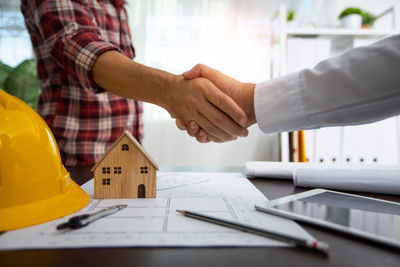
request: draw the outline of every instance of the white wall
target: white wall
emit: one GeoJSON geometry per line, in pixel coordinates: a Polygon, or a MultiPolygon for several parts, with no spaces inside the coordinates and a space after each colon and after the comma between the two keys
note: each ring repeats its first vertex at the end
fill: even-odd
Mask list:
{"type": "Polygon", "coordinates": [[[145,133],[144,144],[145,148],[160,165],[175,166],[244,166],[244,163],[249,160],[268,160],[279,159],[278,135],[267,135],[261,132],[255,124],[249,128],[249,136],[229,143],[219,144],[213,143],[201,144],[184,132],[178,130],[172,120],[160,120],[158,121],[148,121],[145,125],[144,129],[145,133]]]}

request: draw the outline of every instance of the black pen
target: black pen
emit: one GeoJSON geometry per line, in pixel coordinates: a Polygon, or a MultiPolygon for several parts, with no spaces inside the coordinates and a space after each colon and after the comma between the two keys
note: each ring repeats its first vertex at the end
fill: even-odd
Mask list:
{"type": "Polygon", "coordinates": [[[75,216],[69,219],[68,221],[58,225],[56,229],[59,230],[66,229],[64,228],[77,229],[83,227],[96,220],[103,217],[114,213],[128,206],[126,205],[114,205],[116,206],[111,206],[103,209],[97,212],[90,214],[86,214],[75,216]]]}
{"type": "Polygon", "coordinates": [[[220,225],[246,232],[266,237],[285,242],[291,244],[304,247],[322,252],[327,253],[329,249],[329,244],[315,240],[309,239],[305,239],[293,236],[264,229],[248,225],[215,217],[201,214],[189,211],[177,210],[177,211],[185,216],[201,220],[220,225]]]}

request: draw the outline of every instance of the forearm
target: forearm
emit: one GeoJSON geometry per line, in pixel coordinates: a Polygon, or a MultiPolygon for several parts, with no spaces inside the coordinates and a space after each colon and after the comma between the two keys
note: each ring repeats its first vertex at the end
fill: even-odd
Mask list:
{"type": "Polygon", "coordinates": [[[145,66],[135,62],[116,51],[108,51],[98,57],[93,67],[92,74],[96,83],[107,90],[117,95],[159,105],[164,107],[164,104],[161,98],[171,80],[174,75],[164,71],[145,66]]]}
{"type": "Polygon", "coordinates": [[[311,129],[328,126],[345,125],[353,125],[371,122],[386,118],[400,113],[400,97],[398,67],[400,60],[400,38],[398,37],[389,38],[371,46],[356,48],[341,56],[323,61],[314,68],[304,70],[266,82],[257,85],[255,91],[255,108],[257,120],[260,127],[264,132],[277,132],[304,129],[311,129]]]}
{"type": "Polygon", "coordinates": [[[311,123],[319,127],[341,125],[352,125],[372,122],[398,114],[400,110],[400,78],[399,74],[400,54],[400,36],[389,38],[372,45],[354,49],[339,57],[329,59],[322,62],[313,69],[305,70],[300,74],[303,85],[302,95],[311,123]]]}

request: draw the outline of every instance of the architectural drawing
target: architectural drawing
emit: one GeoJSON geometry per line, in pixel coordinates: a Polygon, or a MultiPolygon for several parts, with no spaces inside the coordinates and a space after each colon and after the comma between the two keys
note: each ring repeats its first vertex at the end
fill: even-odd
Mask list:
{"type": "MultiPolygon", "coordinates": [[[[61,219],[33,227],[7,233],[0,236],[0,249],[27,248],[64,248],[79,247],[164,246],[288,246],[280,242],[201,221],[191,219],[176,212],[177,209],[189,210],[255,225],[300,236],[304,238],[310,238],[309,234],[293,221],[255,211],[254,205],[267,200],[241,173],[170,173],[158,172],[157,185],[161,186],[157,193],[157,198],[149,199],[92,199],[88,206],[78,214],[97,211],[105,207],[117,204],[128,204],[126,208],[116,213],[98,220],[81,229],[59,233],[55,229],[58,224],[67,220],[69,216],[61,219]]],[[[93,197],[93,180],[82,186],[93,197]]]]}

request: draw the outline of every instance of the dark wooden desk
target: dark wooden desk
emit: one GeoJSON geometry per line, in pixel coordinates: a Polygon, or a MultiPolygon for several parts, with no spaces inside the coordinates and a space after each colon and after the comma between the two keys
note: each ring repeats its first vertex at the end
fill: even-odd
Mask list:
{"type": "MultiPolygon", "coordinates": [[[[351,266],[357,266],[400,267],[400,252],[388,249],[372,243],[302,224],[305,229],[318,239],[329,243],[332,248],[328,257],[305,249],[293,248],[112,248],[90,249],[42,250],[20,251],[0,252],[0,266],[70,266],[133,266],[137,267],[146,266],[188,266],[193,267],[197,266],[206,267],[216,266],[223,267],[244,266],[248,267],[253,266],[336,266],[340,267],[351,266]]],[[[281,197],[307,190],[295,188],[290,181],[251,179],[253,184],[270,199],[281,197]]],[[[400,197],[368,194],[362,194],[368,196],[373,196],[388,200],[400,202],[400,197]]],[[[85,173],[81,169],[79,173],[85,173]]],[[[91,173],[86,171],[87,175],[91,173]]]]}

